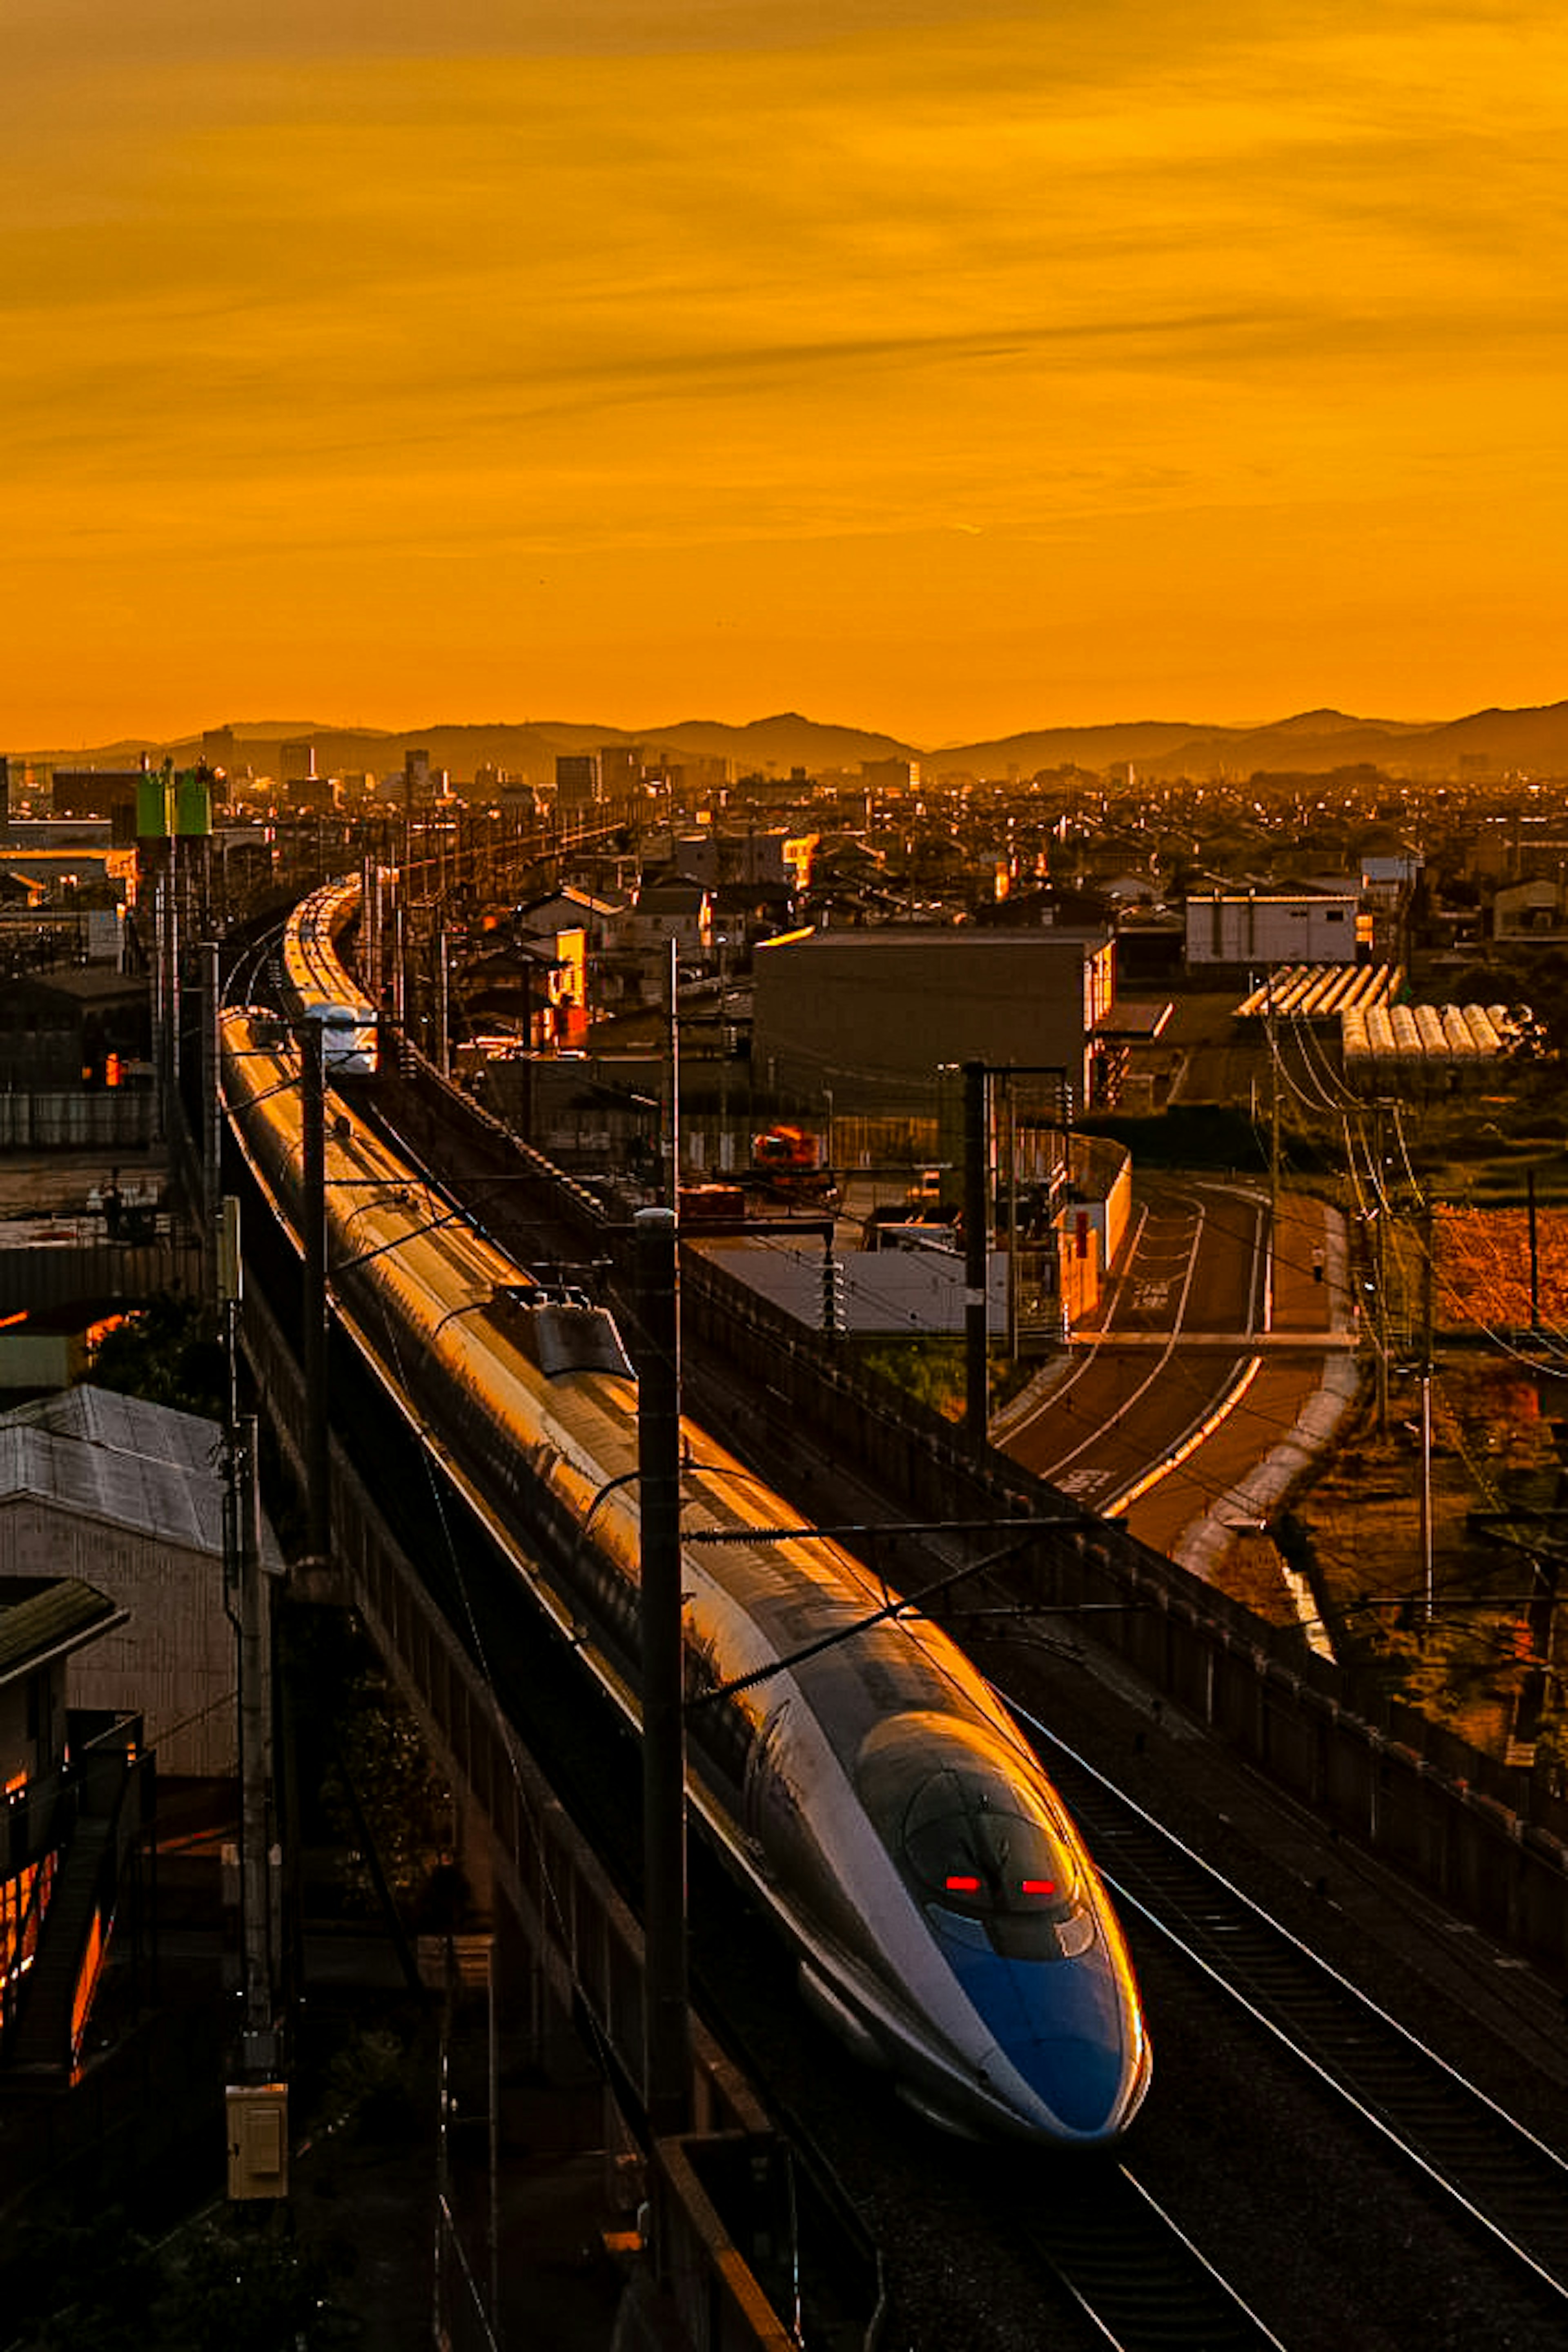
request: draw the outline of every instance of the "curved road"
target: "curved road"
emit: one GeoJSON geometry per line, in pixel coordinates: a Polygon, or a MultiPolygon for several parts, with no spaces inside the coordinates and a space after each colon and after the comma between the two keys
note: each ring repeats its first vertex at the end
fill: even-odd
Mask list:
{"type": "Polygon", "coordinates": [[[1016,1459],[1100,1514],[1124,1517],[1131,1532],[1154,1548],[1212,1573],[1237,1530],[1258,1522],[1289,1471],[1327,1438],[1354,1386],[1343,1248],[1339,1222],[1317,1200],[1288,1195],[1272,1231],[1268,1195],[1257,1188],[1198,1181],[1137,1187],[1133,1225],[1094,1319],[1078,1328],[1065,1367],[1055,1366],[994,1426],[993,1440],[1016,1459]]]}

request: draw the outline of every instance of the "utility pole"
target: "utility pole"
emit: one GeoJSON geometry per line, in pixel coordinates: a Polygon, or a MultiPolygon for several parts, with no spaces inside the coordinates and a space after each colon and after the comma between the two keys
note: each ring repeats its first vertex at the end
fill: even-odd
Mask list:
{"type": "Polygon", "coordinates": [[[374,852],[367,852],[362,861],[360,950],[365,998],[372,1008],[380,1009],[382,979],[380,881],[379,869],[374,852]]]}
{"type": "Polygon", "coordinates": [[[1389,1353],[1392,1343],[1392,1327],[1388,1308],[1388,1194],[1384,1183],[1383,1106],[1380,1100],[1372,1106],[1375,1179],[1373,1308],[1375,1320],[1374,1341],[1376,1373],[1377,1425],[1380,1438],[1386,1439],[1389,1423],[1389,1353]]]}
{"type": "Polygon", "coordinates": [[[225,1604],[237,1637],[240,1781],[240,1876],[242,1969],[241,2072],[247,2084],[265,2083],[277,2074],[279,2054],[272,1958],[269,1832],[271,1759],[266,1711],[270,1685],[269,1616],[261,1561],[258,1419],[238,1411],[238,1318],[242,1296],[239,1203],[230,1196],[214,1213],[216,1292],[222,1318],[227,1375],[224,1529],[225,1604]]]}
{"type": "Polygon", "coordinates": [[[679,1210],[680,1142],[680,1099],[679,984],[676,939],[672,935],[668,941],[664,987],[666,1027],[666,1065],[664,1113],[661,1122],[661,1187],[663,1204],[673,1213],[679,1210]]]}
{"type": "Polygon", "coordinates": [[[963,1065],[964,1092],[965,1383],[965,1430],[976,1452],[984,1448],[988,1431],[988,1359],[987,1281],[988,1268],[987,1072],[984,1063],[973,1060],[963,1065]]]}
{"type": "Polygon", "coordinates": [[[203,1157],[203,1230],[207,1276],[206,1288],[209,1305],[222,1311],[221,1236],[221,1154],[222,1123],[220,1068],[220,950],[216,941],[204,941],[199,950],[201,962],[203,1157]]]}
{"type": "Polygon", "coordinates": [[[435,987],[435,1051],[432,1057],[442,1078],[448,1076],[450,1068],[450,1020],[447,936],[438,902],[432,939],[432,956],[435,987]]]}
{"type": "Polygon", "coordinates": [[[1420,1522],[1426,1624],[1430,1627],[1435,1616],[1434,1539],[1432,1500],[1432,1392],[1434,1335],[1433,1209],[1429,1199],[1422,1206],[1421,1466],[1420,1522]]]}
{"type": "Polygon", "coordinates": [[[1269,1230],[1268,1268],[1268,1322],[1272,1325],[1276,1281],[1279,1228],[1280,1171],[1280,1070],[1275,997],[1276,973],[1270,967],[1267,982],[1267,1025],[1270,1074],[1269,1211],[1269,1230]]]}
{"type": "Polygon", "coordinates": [[[302,1099],[301,1213],[303,1221],[302,1357],[305,1414],[304,1454],[307,1513],[307,1549],[313,1565],[324,1565],[330,1555],[330,1463],[328,1410],[327,1233],[325,1202],[325,1090],[321,1024],[306,1020],[300,1027],[302,1099]]]}
{"type": "MultiPolygon", "coordinates": [[[[172,1000],[169,950],[171,890],[169,870],[165,862],[153,887],[152,978],[153,1044],[156,1076],[155,1094],[159,1136],[166,1140],[175,1133],[175,1089],[173,1038],[177,1026],[177,1011],[172,1000]]],[[[170,845],[164,844],[165,857],[170,845]]]]}
{"type": "Polygon", "coordinates": [[[638,1459],[640,1509],[644,1804],[646,2097],[649,2132],[654,2138],[679,2134],[688,2125],[690,2068],[688,2014],[680,1507],[680,1373],[677,1220],[672,1209],[650,1208],[635,1216],[637,1312],[642,1337],[638,1365],[638,1459]]]}
{"type": "Polygon", "coordinates": [[[241,1892],[244,1962],[244,2043],[247,2074],[262,2080],[275,2073],[278,2058],[269,1946],[268,1760],[265,1701],[268,1684],[266,1599],[262,1588],[258,1462],[258,1423],[255,1415],[243,1415],[237,1423],[233,1451],[237,1475],[241,1777],[242,1785],[241,1892]]]}
{"type": "Polygon", "coordinates": [[[180,992],[181,966],[181,930],[178,891],[179,837],[172,832],[168,839],[163,904],[163,991],[167,1014],[166,1038],[167,1133],[172,1136],[178,1132],[178,1100],[181,1079],[181,1013],[180,992]]]}
{"type": "Polygon", "coordinates": [[[400,1039],[407,1033],[407,940],[405,873],[405,869],[398,874],[393,908],[392,987],[394,1018],[400,1039]]]}
{"type": "Polygon", "coordinates": [[[822,1267],[822,1329],[826,1336],[836,1339],[842,1336],[847,1328],[846,1276],[844,1263],[836,1253],[833,1237],[830,1233],[826,1244],[822,1267]]]}
{"type": "Polygon", "coordinates": [[[1004,1076],[1006,1202],[1006,1354],[1009,1364],[1016,1360],[1018,1350],[1019,1312],[1018,1250],[1017,1114],[1016,1095],[1013,1073],[1009,1070],[1004,1076]]]}

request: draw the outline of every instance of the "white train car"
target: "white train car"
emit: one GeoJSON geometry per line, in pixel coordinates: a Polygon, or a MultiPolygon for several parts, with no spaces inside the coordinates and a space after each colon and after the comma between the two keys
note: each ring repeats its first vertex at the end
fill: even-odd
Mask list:
{"type": "Polygon", "coordinates": [[[285,928],[282,952],[283,985],[289,1014],[297,1021],[310,1021],[320,1025],[324,1068],[333,1080],[374,1076],[377,1066],[378,1023],[374,1009],[364,1002],[342,957],[338,941],[358,911],[362,887],[358,877],[346,877],[323,885],[295,907],[285,928]]]}
{"type": "MultiPolygon", "coordinates": [[[[989,1687],[947,1635],[917,1613],[889,1609],[886,1586],[831,1541],[778,1538],[795,1516],[698,1426],[683,1428],[682,1580],[689,1799],[734,1869],[792,1943],[806,2000],[851,2051],[888,2071],[905,2099],[948,2127],[1084,2150],[1118,2141],[1147,2093],[1152,2062],[1141,2001],[1121,1927],[1087,1851],[1037,1756],[989,1687]]],[[[538,1294],[484,1237],[450,1219],[433,1225],[412,1171],[349,1115],[329,1133],[326,1195],[341,1323],[440,1475],[457,1486],[618,1708],[638,1721],[639,1543],[636,1389],[606,1315],[538,1294]]],[[[228,1015],[224,1038],[228,1111],[260,1181],[297,1230],[300,1178],[300,1089],[247,1015],[228,1015]]]]}

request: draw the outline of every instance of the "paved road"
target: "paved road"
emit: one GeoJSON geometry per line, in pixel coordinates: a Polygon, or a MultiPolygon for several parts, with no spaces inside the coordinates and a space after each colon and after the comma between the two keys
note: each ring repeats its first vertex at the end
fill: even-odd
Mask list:
{"type": "Polygon", "coordinates": [[[1067,1365],[1047,1375],[994,1431],[994,1439],[1016,1459],[1097,1511],[1124,1517],[1131,1531],[1155,1549],[1215,1573],[1235,1529],[1257,1524],[1313,1447],[1326,1441],[1354,1383],[1344,1249],[1338,1220],[1316,1200],[1287,1195],[1275,1229],[1261,1188],[1194,1181],[1139,1186],[1132,1227],[1095,1321],[1078,1329],[1067,1365]]]}

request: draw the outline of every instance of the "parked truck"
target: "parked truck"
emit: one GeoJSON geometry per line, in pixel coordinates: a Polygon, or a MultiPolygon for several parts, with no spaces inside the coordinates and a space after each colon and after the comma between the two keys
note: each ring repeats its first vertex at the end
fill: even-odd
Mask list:
{"type": "Polygon", "coordinates": [[[814,1132],[795,1125],[780,1123],[752,1136],[752,1162],[744,1179],[749,1187],[769,1197],[793,1203],[827,1204],[837,1198],[837,1185],[831,1170],[823,1165],[820,1140],[814,1132]]]}

